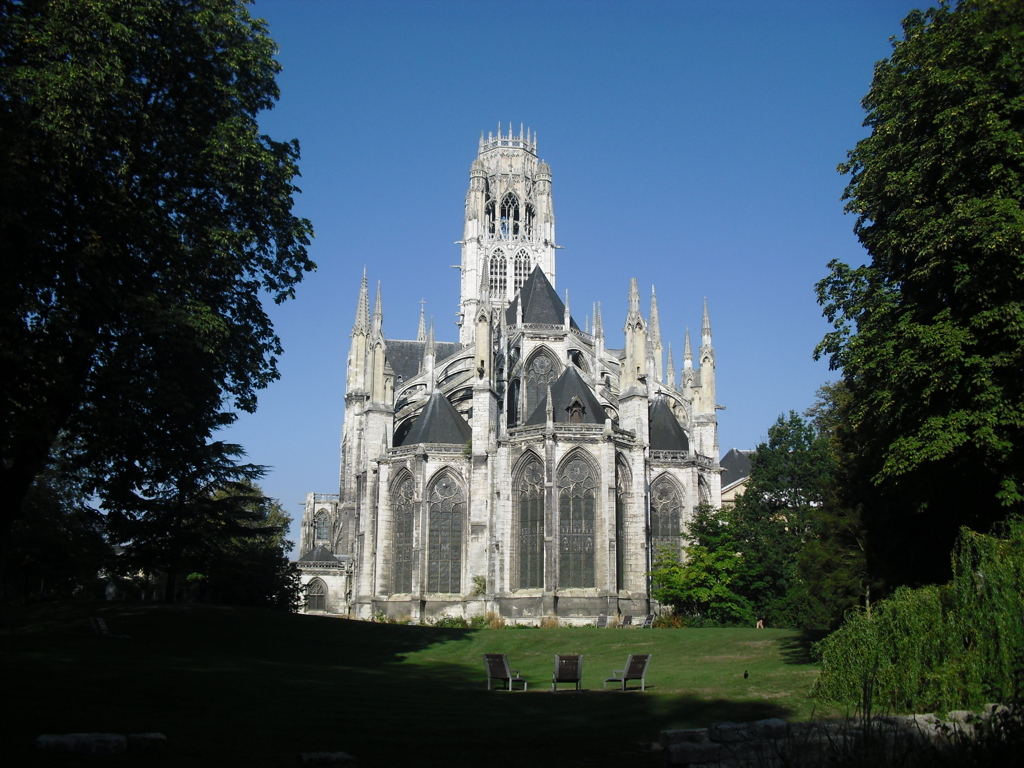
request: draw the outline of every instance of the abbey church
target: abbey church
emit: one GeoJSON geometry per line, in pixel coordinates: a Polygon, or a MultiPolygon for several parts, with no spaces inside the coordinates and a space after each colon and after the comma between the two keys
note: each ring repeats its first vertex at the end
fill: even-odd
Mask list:
{"type": "Polygon", "coordinates": [[[470,172],[461,245],[461,318],[458,342],[438,341],[422,313],[415,340],[386,338],[381,286],[372,302],[365,272],[359,291],[348,356],[339,489],[337,494],[308,494],[302,524],[299,565],[306,597],[304,610],[369,618],[382,615],[421,622],[443,615],[470,617],[493,612],[520,624],[555,616],[563,623],[592,623],[597,615],[644,614],[651,610],[649,569],[657,550],[681,547],[680,532],[699,503],[722,504],[715,392],[715,360],[706,302],[695,360],[688,331],[678,380],[670,345],[666,364],[654,292],[645,318],[636,279],[622,283],[621,299],[591,306],[582,330],[556,289],[556,247],[551,167],[538,157],[535,133],[482,135],[470,172]],[[607,347],[605,323],[623,317],[624,347],[607,347]]]}

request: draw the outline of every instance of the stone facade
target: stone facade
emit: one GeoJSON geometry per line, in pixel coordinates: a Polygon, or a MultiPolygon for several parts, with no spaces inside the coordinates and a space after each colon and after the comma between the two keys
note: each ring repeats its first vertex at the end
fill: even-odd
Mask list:
{"type": "Polygon", "coordinates": [[[623,350],[606,347],[602,307],[596,302],[582,330],[555,289],[555,234],[550,165],[538,159],[535,133],[501,133],[482,137],[470,171],[462,245],[460,341],[438,342],[422,311],[416,340],[385,339],[380,285],[371,314],[366,273],[360,288],[348,359],[339,494],[308,494],[303,521],[299,565],[304,583],[328,594],[312,601],[329,612],[368,618],[381,614],[421,621],[443,614],[468,617],[493,611],[512,621],[533,623],[552,615],[567,623],[592,622],[597,614],[644,614],[650,611],[649,577],[653,552],[662,547],[679,548],[681,529],[700,502],[721,505],[713,350],[706,303],[696,369],[687,332],[678,386],[670,346],[666,368],[653,288],[649,317],[642,316],[636,279],[629,284],[623,350]],[[328,568],[341,568],[330,582],[323,575],[328,568]],[[325,551],[338,565],[323,560],[325,551]]]}

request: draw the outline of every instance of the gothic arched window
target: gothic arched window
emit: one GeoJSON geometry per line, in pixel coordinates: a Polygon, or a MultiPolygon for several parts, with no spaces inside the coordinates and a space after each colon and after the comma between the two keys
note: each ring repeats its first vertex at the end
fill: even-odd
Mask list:
{"type": "Polygon", "coordinates": [[[306,585],[306,607],[307,611],[326,611],[327,607],[327,586],[321,579],[315,578],[306,585]]]}
{"type": "Polygon", "coordinates": [[[499,248],[494,250],[490,258],[488,267],[489,269],[488,279],[489,289],[492,297],[505,298],[507,279],[507,262],[505,254],[503,250],[499,248]]]}
{"type": "Polygon", "coordinates": [[[459,593],[461,589],[461,562],[464,521],[466,510],[466,495],[462,485],[451,475],[446,473],[433,484],[429,496],[427,575],[427,592],[459,593]]]}
{"type": "Polygon", "coordinates": [[[392,538],[392,593],[408,593],[412,591],[412,577],[414,514],[414,482],[412,476],[406,475],[392,490],[393,533],[392,538]]]}
{"type": "Polygon", "coordinates": [[[518,425],[519,419],[520,380],[516,378],[509,383],[507,394],[507,426],[512,427],[518,425]]]}
{"type": "Polygon", "coordinates": [[[661,550],[667,549],[678,557],[681,543],[680,526],[682,507],[681,494],[677,483],[666,475],[662,475],[651,485],[651,537],[652,555],[657,556],[661,550]]]}
{"type": "Polygon", "coordinates": [[[318,541],[326,541],[329,537],[329,521],[327,513],[323,510],[319,510],[314,518],[314,525],[315,529],[314,538],[318,541]]]}
{"type": "Polygon", "coordinates": [[[530,360],[525,369],[525,400],[523,413],[525,419],[529,417],[540,402],[546,396],[547,386],[555,381],[558,376],[558,368],[553,356],[542,350],[530,360]]]}
{"type": "Polygon", "coordinates": [[[520,210],[519,201],[514,193],[509,192],[502,198],[500,215],[501,233],[502,237],[518,236],[520,233],[520,210]]]}
{"type": "Polygon", "coordinates": [[[577,587],[593,587],[595,582],[595,531],[596,479],[588,462],[578,457],[573,457],[563,465],[558,477],[559,521],[559,586],[564,588],[577,587]]]}
{"type": "Polygon", "coordinates": [[[517,523],[515,532],[518,562],[518,588],[539,588],[543,586],[544,530],[544,475],[542,465],[536,457],[532,457],[520,472],[515,484],[514,493],[517,515],[517,523]]]}
{"type": "Polygon", "coordinates": [[[529,276],[531,269],[529,252],[521,248],[514,256],[513,267],[513,288],[514,292],[518,292],[529,276]]]}
{"type": "Polygon", "coordinates": [[[621,460],[617,460],[615,466],[616,493],[615,498],[615,526],[616,548],[616,588],[620,590],[625,589],[625,556],[627,548],[626,507],[630,484],[630,474],[628,469],[621,460]]]}

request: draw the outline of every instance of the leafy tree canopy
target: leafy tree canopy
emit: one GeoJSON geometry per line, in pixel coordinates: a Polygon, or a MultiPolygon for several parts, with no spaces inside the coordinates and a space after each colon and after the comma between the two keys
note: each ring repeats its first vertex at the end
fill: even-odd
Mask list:
{"type": "Polygon", "coordinates": [[[0,252],[10,255],[0,278],[0,526],[4,538],[24,497],[62,431],[74,435],[100,483],[114,474],[143,478],[151,452],[202,448],[213,429],[231,419],[226,409],[254,410],[257,391],[277,377],[276,358],[282,350],[259,297],[263,289],[278,303],[292,296],[304,273],[314,268],[306,253],[311,224],[291,213],[299,151],[297,142],[280,142],[258,132],[257,116],[277,99],[275,48],[263,21],[252,19],[238,0],[23,0],[0,0],[0,252]]]}
{"type": "Polygon", "coordinates": [[[936,581],[948,577],[947,558],[961,522],[980,530],[1024,504],[1024,247],[1024,5],[1014,0],[968,0],[912,13],[903,21],[903,39],[894,41],[892,57],[878,63],[864,104],[871,135],[859,142],[838,170],[850,176],[846,210],[857,215],[855,231],[870,255],[870,264],[856,268],[833,260],[829,275],[817,285],[818,299],[834,328],[815,350],[842,371],[848,394],[843,413],[845,450],[852,458],[848,488],[851,503],[864,503],[871,568],[896,583],[936,581]]]}

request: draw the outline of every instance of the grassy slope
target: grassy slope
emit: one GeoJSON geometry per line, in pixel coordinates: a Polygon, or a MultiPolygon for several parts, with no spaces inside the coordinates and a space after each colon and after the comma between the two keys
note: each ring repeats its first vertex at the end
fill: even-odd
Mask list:
{"type": "Polygon", "coordinates": [[[471,631],[395,626],[209,606],[128,606],[78,603],[43,606],[15,618],[16,632],[0,638],[2,675],[8,708],[2,749],[15,765],[296,765],[301,751],[346,751],[358,757],[360,766],[513,764],[562,765],[658,765],[658,757],[642,751],[637,743],[656,741],[659,729],[777,716],[802,719],[812,712],[806,692],[817,670],[807,660],[798,634],[781,630],[611,630],[583,629],[471,631]],[[63,757],[44,762],[30,747],[38,733],[161,731],[169,736],[169,752],[160,757],[93,760],[63,757]],[[653,652],[646,694],[601,692],[603,679],[622,666],[628,652],[653,652]],[[529,693],[486,692],[481,653],[502,651],[530,682],[529,693]],[[584,653],[584,694],[549,692],[554,653],[584,653]],[[94,638],[88,626],[89,615],[104,615],[112,631],[132,636],[128,641],[94,638]]]}

